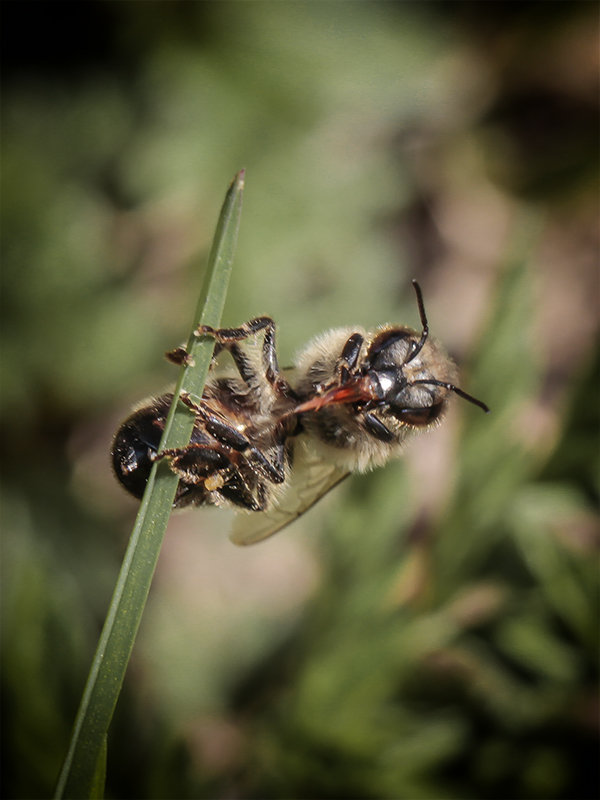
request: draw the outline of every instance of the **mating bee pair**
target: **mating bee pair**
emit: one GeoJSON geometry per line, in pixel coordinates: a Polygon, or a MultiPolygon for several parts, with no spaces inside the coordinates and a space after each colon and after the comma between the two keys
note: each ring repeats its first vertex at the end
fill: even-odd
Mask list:
{"type": "Polygon", "coordinates": [[[154,460],[165,457],[180,479],[174,503],[177,508],[192,505],[227,505],[253,513],[237,515],[231,537],[238,544],[249,544],[268,537],[298,517],[350,473],[380,466],[400,454],[402,443],[410,431],[426,429],[440,419],[453,392],[488,412],[487,406],[456,386],[457,368],[442,347],[430,337],[420,286],[413,280],[422,329],[420,333],[406,326],[385,325],[371,332],[347,328],[331,330],[311,341],[291,369],[279,369],[275,340],[276,326],[270,317],[258,317],[237,328],[199,328],[196,334],[211,336],[216,341],[215,356],[226,349],[234,364],[222,371],[212,367],[201,399],[197,401],[186,394],[180,398],[196,416],[190,442],[186,447],[157,452],[173,395],[166,394],[139,407],[120,427],[113,442],[112,456],[115,473],[126,490],[141,498],[154,460]]]}

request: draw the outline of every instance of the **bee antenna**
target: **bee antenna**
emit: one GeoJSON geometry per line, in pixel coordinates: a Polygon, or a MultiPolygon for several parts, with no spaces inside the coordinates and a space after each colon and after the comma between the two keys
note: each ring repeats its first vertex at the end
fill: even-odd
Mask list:
{"type": "Polygon", "coordinates": [[[422,291],[419,284],[416,279],[412,279],[412,284],[416,294],[417,299],[417,303],[421,322],[423,330],[428,332],[428,322],[425,310],[423,298],[422,291]]]}
{"type": "Polygon", "coordinates": [[[482,409],[486,413],[490,413],[490,409],[486,404],[467,393],[455,385],[434,379],[422,379],[411,382],[410,385],[424,384],[440,386],[454,393],[482,409]]]}
{"type": "Polygon", "coordinates": [[[422,335],[411,354],[406,363],[410,362],[414,358],[415,358],[422,349],[429,335],[429,329],[428,322],[425,310],[422,292],[419,283],[413,278],[412,284],[416,294],[417,302],[421,324],[422,324],[422,335]]]}

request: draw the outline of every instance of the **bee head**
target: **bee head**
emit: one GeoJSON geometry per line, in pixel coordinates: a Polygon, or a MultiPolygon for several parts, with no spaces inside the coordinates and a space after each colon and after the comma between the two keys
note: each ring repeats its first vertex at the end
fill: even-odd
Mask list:
{"type": "Polygon", "coordinates": [[[457,371],[453,362],[440,345],[429,337],[429,329],[421,291],[418,283],[413,280],[422,327],[422,333],[406,327],[393,327],[382,330],[371,343],[366,358],[367,373],[380,405],[386,408],[386,412],[400,421],[416,427],[427,426],[439,418],[445,409],[449,393],[454,393],[483,409],[486,413],[490,410],[485,404],[455,386],[457,371]]]}

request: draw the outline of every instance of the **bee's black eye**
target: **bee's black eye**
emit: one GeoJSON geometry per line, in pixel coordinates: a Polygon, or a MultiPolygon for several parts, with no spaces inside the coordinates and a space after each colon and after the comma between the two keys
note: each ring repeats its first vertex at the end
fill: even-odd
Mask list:
{"type": "Polygon", "coordinates": [[[431,406],[419,408],[410,408],[390,409],[393,414],[400,420],[405,423],[419,427],[426,426],[437,419],[443,411],[443,402],[439,402],[431,406]]]}

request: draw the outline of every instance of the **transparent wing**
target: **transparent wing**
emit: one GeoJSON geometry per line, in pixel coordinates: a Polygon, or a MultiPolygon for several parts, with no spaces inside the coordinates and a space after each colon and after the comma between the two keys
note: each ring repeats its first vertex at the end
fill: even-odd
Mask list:
{"type": "Polygon", "coordinates": [[[236,515],[229,538],[237,545],[249,545],[262,540],[274,534],[295,520],[311,507],[322,497],[348,476],[349,472],[323,460],[316,452],[307,447],[297,446],[294,455],[294,464],[290,478],[282,494],[278,499],[275,506],[268,511],[236,515]]]}

